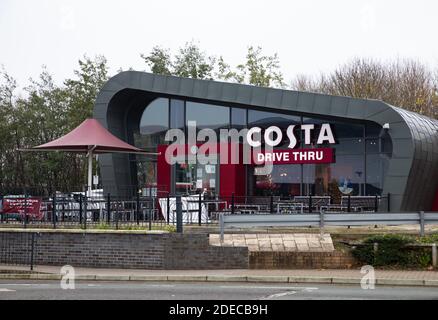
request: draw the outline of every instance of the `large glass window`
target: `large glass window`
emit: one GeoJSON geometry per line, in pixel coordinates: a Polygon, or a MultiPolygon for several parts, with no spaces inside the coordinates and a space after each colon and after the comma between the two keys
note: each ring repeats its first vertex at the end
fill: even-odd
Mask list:
{"type": "Polygon", "coordinates": [[[342,155],[336,157],[336,162],[329,164],[315,164],[303,165],[304,185],[304,195],[330,195],[335,201],[340,199],[342,195],[363,195],[364,191],[363,192],[365,177],[364,157],[360,155],[342,155]]]}
{"type": "Polygon", "coordinates": [[[153,149],[160,144],[164,144],[164,140],[165,134],[168,129],[169,119],[169,100],[164,98],[158,98],[149,104],[145,109],[141,117],[139,127],[139,132],[134,133],[134,143],[138,148],[153,149]]]}
{"type": "Polygon", "coordinates": [[[363,153],[364,145],[364,126],[361,124],[338,121],[316,118],[303,117],[303,124],[314,124],[315,127],[311,134],[311,145],[304,145],[304,140],[301,145],[305,148],[314,148],[323,146],[334,147],[340,150],[339,152],[342,153],[363,153]],[[329,123],[336,143],[336,145],[317,145],[316,142],[320,132],[320,126],[325,123],[329,123]]]}
{"type": "Polygon", "coordinates": [[[381,195],[383,188],[383,180],[388,168],[389,162],[390,157],[385,154],[366,154],[366,195],[381,195]]]}
{"type": "MultiPolygon", "coordinates": [[[[175,99],[157,98],[146,107],[139,120],[138,128],[133,130],[134,145],[149,151],[156,152],[158,145],[165,144],[164,138],[166,131],[170,128],[186,129],[187,121],[196,121],[198,130],[206,128],[218,131],[223,128],[232,128],[239,129],[257,126],[265,129],[270,126],[279,126],[283,131],[283,140],[276,148],[287,149],[289,141],[285,131],[290,124],[296,124],[295,135],[301,143],[297,146],[306,148],[327,147],[334,148],[336,163],[326,164],[294,165],[274,165],[272,173],[262,176],[253,174],[258,169],[248,165],[247,187],[249,195],[262,195],[275,194],[284,196],[305,195],[331,195],[335,201],[343,195],[369,195],[382,194],[383,182],[392,152],[392,142],[388,133],[379,124],[370,122],[363,123],[339,120],[297,116],[288,114],[221,106],[175,99]],[[324,123],[330,123],[337,144],[316,145],[320,126],[324,123]],[[315,128],[312,133],[312,145],[304,145],[303,134],[299,124],[314,124],[315,128]]],[[[200,190],[219,193],[219,166],[198,165],[177,165],[172,168],[172,190],[183,192],[200,192],[200,190]]],[[[131,156],[137,163],[137,179],[141,186],[156,186],[157,175],[156,156],[131,156]]]]}
{"type": "MultiPolygon", "coordinates": [[[[289,145],[289,141],[286,132],[287,128],[291,125],[297,125],[301,124],[301,116],[287,115],[285,114],[268,112],[252,110],[248,110],[248,128],[254,127],[256,126],[265,129],[271,126],[275,126],[279,127],[282,131],[282,136],[283,138],[279,145],[275,147],[276,149],[285,148],[289,145]]],[[[295,128],[295,133],[296,137],[300,137],[299,128],[295,128]]],[[[264,142],[262,137],[262,148],[264,142]]]]}
{"type": "Polygon", "coordinates": [[[191,102],[186,102],[186,121],[195,121],[198,129],[208,128],[214,130],[222,128],[228,128],[230,119],[230,108],[226,107],[207,104],[191,102]]]}
{"type": "MultiPolygon", "coordinates": [[[[165,142],[164,138],[169,126],[169,100],[165,98],[158,98],[151,102],[144,110],[141,116],[138,129],[133,134],[134,142],[135,146],[150,152],[157,152],[158,145],[166,143],[165,142]]],[[[157,169],[156,156],[136,155],[137,169],[137,182],[139,187],[142,188],[145,194],[155,194],[157,186],[157,169]]]]}
{"type": "Polygon", "coordinates": [[[301,124],[301,117],[292,115],[288,115],[279,113],[275,113],[262,111],[252,110],[248,110],[248,127],[252,127],[257,126],[262,128],[266,128],[273,125],[280,127],[278,128],[287,129],[288,125],[295,124],[301,124]]]}
{"type": "Polygon", "coordinates": [[[231,127],[237,129],[241,129],[246,127],[247,123],[247,111],[246,109],[236,108],[232,108],[231,111],[231,127]]]}
{"type": "Polygon", "coordinates": [[[257,175],[258,167],[254,168],[250,173],[254,175],[251,180],[254,184],[252,187],[254,195],[262,196],[273,195],[278,195],[285,197],[300,195],[301,177],[301,165],[274,165],[270,174],[264,175],[257,175]]]}
{"type": "Polygon", "coordinates": [[[184,101],[182,100],[171,99],[170,102],[170,126],[171,128],[184,129],[185,118],[184,101]]]}

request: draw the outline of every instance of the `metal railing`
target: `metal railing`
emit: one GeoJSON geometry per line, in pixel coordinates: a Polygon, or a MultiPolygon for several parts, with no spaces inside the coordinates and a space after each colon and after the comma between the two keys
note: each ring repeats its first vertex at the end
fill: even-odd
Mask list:
{"type": "MultiPolygon", "coordinates": [[[[161,228],[168,224],[175,225],[177,221],[176,206],[176,196],[165,192],[156,191],[142,192],[138,187],[133,186],[124,188],[122,193],[118,190],[97,194],[84,192],[56,192],[52,194],[33,188],[25,188],[13,191],[22,198],[24,210],[14,215],[7,213],[0,208],[0,226],[30,227],[59,228],[65,227],[82,228],[106,228],[113,229],[138,227],[151,229],[157,227],[161,228]],[[33,213],[29,202],[39,198],[41,205],[40,215],[33,213]]],[[[181,195],[182,223],[202,225],[218,224],[220,214],[242,215],[251,214],[301,214],[318,212],[322,209],[328,212],[377,212],[379,208],[386,210],[385,201],[389,204],[390,195],[380,196],[344,196],[335,204],[331,196],[297,196],[283,197],[271,195],[267,196],[239,196],[232,194],[228,196],[209,194],[181,195]]],[[[391,210],[388,204],[387,209],[391,210]]]]}
{"type": "Polygon", "coordinates": [[[226,228],[275,227],[303,227],[305,226],[320,227],[322,231],[325,226],[357,226],[380,225],[396,226],[399,225],[420,225],[420,235],[424,236],[426,224],[438,224],[438,212],[422,212],[378,213],[326,213],[322,208],[319,214],[304,214],[296,215],[274,214],[259,214],[255,215],[249,214],[241,215],[221,214],[219,223],[220,227],[221,240],[223,240],[224,233],[226,228]]]}

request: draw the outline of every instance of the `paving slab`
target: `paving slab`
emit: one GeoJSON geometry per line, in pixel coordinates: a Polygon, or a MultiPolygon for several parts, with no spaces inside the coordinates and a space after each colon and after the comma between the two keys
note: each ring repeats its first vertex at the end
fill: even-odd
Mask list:
{"type": "Polygon", "coordinates": [[[330,252],[334,251],[333,243],[330,235],[325,233],[322,237],[320,234],[312,234],[300,233],[296,234],[290,233],[280,233],[276,234],[226,234],[223,243],[220,243],[218,235],[214,234],[210,235],[210,245],[236,247],[247,246],[250,251],[292,251],[325,252],[330,252]]]}

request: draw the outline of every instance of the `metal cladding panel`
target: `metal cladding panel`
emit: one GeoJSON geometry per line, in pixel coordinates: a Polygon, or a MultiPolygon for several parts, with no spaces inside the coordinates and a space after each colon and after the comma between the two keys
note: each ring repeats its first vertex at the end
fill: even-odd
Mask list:
{"type": "Polygon", "coordinates": [[[232,102],[236,101],[237,96],[238,92],[238,88],[236,86],[229,84],[224,84],[222,93],[225,100],[232,102]]]}
{"type": "Polygon", "coordinates": [[[285,109],[294,111],[297,110],[298,98],[298,92],[292,91],[288,91],[284,90],[282,95],[282,99],[281,106],[278,107],[281,109],[285,109]]]}
{"type": "MultiPolygon", "coordinates": [[[[388,132],[393,141],[393,154],[389,164],[388,174],[384,181],[383,193],[391,193],[391,210],[396,211],[416,210],[420,208],[429,208],[434,200],[430,194],[434,193],[438,186],[438,121],[394,107],[377,100],[358,99],[295,91],[263,88],[245,85],[158,75],[143,72],[127,71],[119,74],[108,80],[97,97],[93,116],[112,132],[123,136],[126,131],[126,115],[134,96],[143,94],[147,96],[174,95],[216,102],[224,104],[231,103],[250,107],[282,110],[296,112],[302,112],[310,116],[330,116],[348,119],[372,121],[380,125],[389,123],[390,127],[388,132]],[[426,189],[431,191],[425,192],[418,191],[426,189]]],[[[102,172],[103,181],[112,181],[113,186],[121,184],[106,160],[102,172]]],[[[114,156],[109,154],[114,166],[114,156]]]]}
{"type": "Polygon", "coordinates": [[[282,99],[282,90],[274,89],[268,89],[266,101],[266,105],[269,107],[271,107],[281,105],[282,99]]]}
{"type": "Polygon", "coordinates": [[[394,109],[403,117],[405,125],[407,125],[411,133],[414,148],[413,153],[413,162],[409,168],[409,175],[407,181],[407,186],[401,206],[404,210],[431,210],[438,185],[438,121],[409,111],[394,107],[394,109]]]}
{"type": "Polygon", "coordinates": [[[331,113],[330,112],[331,106],[331,98],[330,96],[320,95],[316,95],[315,100],[315,102],[313,110],[314,113],[327,114],[331,113]]]}
{"type": "Polygon", "coordinates": [[[172,77],[168,79],[167,84],[167,89],[172,92],[179,92],[180,88],[181,82],[179,78],[172,78],[172,77]]]}
{"type": "Polygon", "coordinates": [[[250,86],[242,85],[237,88],[238,91],[237,94],[236,102],[239,103],[249,105],[252,97],[252,91],[250,86]]]}
{"type": "Polygon", "coordinates": [[[315,94],[311,93],[303,92],[299,92],[298,97],[298,101],[296,110],[298,111],[307,112],[312,112],[314,105],[315,98],[315,94]]]}
{"type": "Polygon", "coordinates": [[[346,117],[349,118],[362,119],[364,118],[367,100],[361,99],[349,99],[348,107],[346,117]]]}
{"type": "Polygon", "coordinates": [[[181,81],[180,84],[179,95],[184,96],[191,96],[193,95],[194,87],[194,82],[191,78],[190,80],[192,81],[181,81]]]}
{"type": "Polygon", "coordinates": [[[210,81],[208,83],[208,93],[206,98],[210,99],[211,100],[221,100],[222,94],[223,83],[210,81]]]}
{"type": "Polygon", "coordinates": [[[342,117],[346,117],[348,108],[349,100],[349,99],[345,97],[333,96],[331,100],[331,106],[330,115],[342,117]]]}
{"type": "Polygon", "coordinates": [[[253,105],[261,105],[266,106],[267,94],[267,93],[269,89],[265,88],[259,88],[262,90],[252,90],[252,95],[250,104],[253,105]]]}
{"type": "Polygon", "coordinates": [[[197,98],[199,98],[207,96],[208,92],[208,82],[201,82],[195,81],[194,83],[193,96],[197,98]]]}

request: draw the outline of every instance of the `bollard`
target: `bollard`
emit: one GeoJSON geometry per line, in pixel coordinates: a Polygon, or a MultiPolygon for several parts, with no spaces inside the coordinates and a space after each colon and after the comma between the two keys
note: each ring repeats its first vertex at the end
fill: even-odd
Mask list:
{"type": "Polygon", "coordinates": [[[220,213],[219,217],[220,231],[220,242],[222,246],[224,239],[224,213],[220,213]]]}
{"type": "Polygon", "coordinates": [[[312,195],[309,195],[309,205],[308,203],[309,207],[309,213],[312,213],[312,195]]]}
{"type": "Polygon", "coordinates": [[[52,200],[52,218],[53,228],[56,229],[56,193],[54,193],[52,200]]]}
{"type": "Polygon", "coordinates": [[[198,205],[198,225],[201,226],[202,220],[202,195],[200,192],[199,196],[198,205]]]}
{"type": "Polygon", "coordinates": [[[348,195],[347,208],[347,212],[351,212],[351,197],[352,196],[348,195]]]}
{"type": "Polygon", "coordinates": [[[84,197],[84,228],[86,231],[87,227],[87,215],[88,203],[88,199],[86,195],[84,197]]]}
{"type": "Polygon", "coordinates": [[[420,211],[420,236],[423,237],[425,236],[425,222],[424,211],[420,211]]]}
{"type": "Polygon", "coordinates": [[[374,265],[376,262],[376,258],[378,250],[378,243],[375,242],[373,245],[373,255],[374,265]]]}
{"type": "Polygon", "coordinates": [[[116,226],[116,230],[118,230],[119,224],[118,226],[119,218],[119,204],[117,200],[115,203],[116,207],[115,218],[116,226]]]}
{"type": "Polygon", "coordinates": [[[432,264],[434,268],[437,268],[437,247],[436,243],[433,243],[432,246],[432,264]]]}
{"type": "Polygon", "coordinates": [[[391,210],[391,204],[390,206],[391,200],[391,195],[389,192],[387,195],[387,211],[390,212],[391,210]]]}
{"type": "Polygon", "coordinates": [[[170,195],[168,192],[167,197],[167,223],[169,226],[170,212],[170,195]]]}
{"type": "Polygon", "coordinates": [[[61,207],[62,213],[62,222],[66,221],[65,220],[65,197],[62,197],[61,207]]]}
{"type": "Polygon", "coordinates": [[[27,207],[27,203],[28,195],[26,191],[25,190],[25,195],[24,212],[24,228],[27,228],[28,220],[27,207]]]}
{"type": "Polygon", "coordinates": [[[82,225],[82,222],[83,218],[82,220],[83,210],[82,195],[83,194],[79,194],[79,224],[82,225]]]}
{"type": "Polygon", "coordinates": [[[177,233],[183,233],[182,216],[182,210],[181,195],[177,195],[176,198],[176,219],[177,227],[176,225],[177,233]]]}
{"type": "Polygon", "coordinates": [[[30,266],[30,270],[33,271],[34,263],[34,256],[35,240],[35,233],[33,232],[31,236],[31,249],[30,266]]]}
{"type": "Polygon", "coordinates": [[[324,233],[324,228],[325,224],[324,217],[325,219],[324,215],[324,211],[321,207],[320,212],[320,236],[323,237],[324,233]]]}
{"type": "Polygon", "coordinates": [[[111,196],[109,192],[107,195],[107,222],[109,226],[111,222],[111,196]]]}
{"type": "Polygon", "coordinates": [[[270,213],[273,214],[274,212],[274,199],[272,194],[270,197],[270,213]]]}
{"type": "Polygon", "coordinates": [[[378,210],[378,197],[379,196],[375,195],[374,210],[374,212],[377,212],[378,210]]]}
{"type": "Polygon", "coordinates": [[[234,205],[235,200],[234,197],[234,193],[232,193],[231,198],[231,214],[233,215],[235,211],[235,203],[234,205]]]}
{"type": "Polygon", "coordinates": [[[137,225],[139,225],[140,207],[140,197],[139,192],[137,192],[136,197],[136,219],[137,225]]]}

